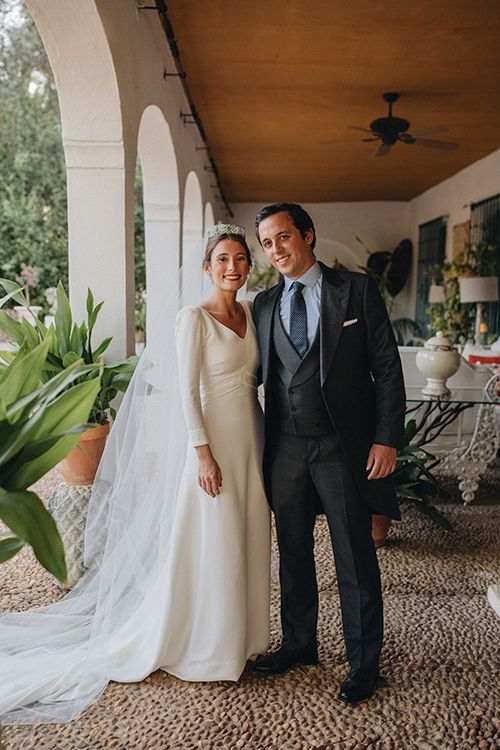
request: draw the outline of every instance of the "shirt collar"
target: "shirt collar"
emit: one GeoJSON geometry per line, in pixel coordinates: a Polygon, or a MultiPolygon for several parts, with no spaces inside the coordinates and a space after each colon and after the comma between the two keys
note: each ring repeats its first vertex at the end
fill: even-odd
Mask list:
{"type": "Polygon", "coordinates": [[[288,292],[290,288],[294,281],[299,281],[307,287],[313,287],[317,283],[321,276],[321,268],[317,260],[300,278],[296,279],[291,279],[285,276],[284,279],[284,284],[285,292],[288,292]]]}

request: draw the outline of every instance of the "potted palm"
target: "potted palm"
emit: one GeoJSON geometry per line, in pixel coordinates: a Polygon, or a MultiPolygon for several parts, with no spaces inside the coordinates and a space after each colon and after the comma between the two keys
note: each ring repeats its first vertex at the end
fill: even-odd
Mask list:
{"type": "MultiPolygon", "coordinates": [[[[70,305],[63,286],[60,281],[57,287],[57,308],[53,322],[48,328],[40,321],[33,327],[24,320],[20,322],[12,320],[4,311],[0,309],[0,328],[18,346],[24,345],[31,349],[43,341],[48,341],[47,356],[43,373],[44,380],[48,381],[79,360],[90,366],[77,383],[99,378],[100,385],[88,418],[91,428],[82,433],[78,445],[62,463],[61,468],[63,477],[67,483],[76,485],[92,483],[103,451],[110,424],[116,413],[112,403],[117,394],[126,390],[138,359],[134,357],[105,364],[103,356],[111,341],[111,337],[106,338],[94,348],[92,336],[97,317],[104,303],[95,304],[92,292],[88,290],[86,303],[87,319],[79,325],[73,321],[70,305]]],[[[0,278],[0,282],[7,293],[3,300],[22,298],[22,289],[12,281],[0,278]]]]}
{"type": "Polygon", "coordinates": [[[0,433],[2,437],[0,448],[0,519],[9,530],[0,532],[0,563],[7,561],[18,553],[27,544],[31,546],[38,561],[61,582],[65,581],[67,572],[63,545],[55,523],[38,496],[28,488],[51,469],[72,450],[78,441],[80,433],[87,428],[86,421],[100,387],[100,377],[81,381],[89,369],[80,358],[47,382],[41,383],[50,343],[46,339],[30,350],[26,344],[22,345],[9,364],[0,363],[0,433]]]}
{"type": "Polygon", "coordinates": [[[101,378],[101,386],[98,392],[88,420],[94,427],[82,433],[78,445],[61,463],[61,473],[66,483],[77,485],[91,484],[94,479],[110,428],[111,420],[115,419],[116,413],[112,403],[118,393],[126,390],[135,368],[137,357],[132,357],[126,360],[104,363],[102,357],[111,342],[111,337],[104,339],[94,350],[92,342],[92,333],[103,302],[95,305],[92,291],[88,289],[86,305],[87,321],[79,325],[73,322],[71,310],[63,285],[59,283],[57,289],[57,309],[54,322],[54,329],[57,339],[56,351],[52,352],[53,364],[61,368],[76,358],[82,357],[84,362],[90,365],[100,363],[102,367],[101,378]]]}

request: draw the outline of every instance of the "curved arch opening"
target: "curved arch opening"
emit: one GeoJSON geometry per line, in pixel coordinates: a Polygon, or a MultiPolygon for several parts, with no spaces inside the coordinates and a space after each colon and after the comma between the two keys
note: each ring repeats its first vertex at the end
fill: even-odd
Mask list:
{"type": "Polygon", "coordinates": [[[211,202],[208,201],[205,205],[204,214],[204,226],[203,233],[205,236],[209,227],[215,225],[215,217],[213,208],[211,202]]]}
{"type": "Polygon", "coordinates": [[[120,358],[133,351],[133,303],[130,281],[133,267],[131,234],[127,233],[126,176],[121,106],[116,72],[108,40],[95,0],[82,3],[48,3],[44,0],[25,0],[27,7],[37,26],[48,56],[56,84],[59,101],[67,175],[69,270],[69,292],[73,313],[76,319],[86,318],[86,288],[91,287],[96,299],[103,299],[105,304],[96,324],[96,337],[112,336],[108,357],[120,358]],[[113,294],[109,293],[110,279],[114,279],[113,294]]]}
{"type": "MultiPolygon", "coordinates": [[[[136,330],[143,330],[146,338],[159,316],[165,295],[177,297],[179,289],[179,262],[180,224],[179,191],[177,160],[169,126],[161,110],[155,105],[150,105],[143,111],[138,134],[138,161],[140,165],[136,175],[136,188],[142,183],[143,213],[143,248],[140,233],[141,206],[136,206],[136,330]]],[[[140,201],[140,195],[136,189],[136,201],[140,201]]]]}

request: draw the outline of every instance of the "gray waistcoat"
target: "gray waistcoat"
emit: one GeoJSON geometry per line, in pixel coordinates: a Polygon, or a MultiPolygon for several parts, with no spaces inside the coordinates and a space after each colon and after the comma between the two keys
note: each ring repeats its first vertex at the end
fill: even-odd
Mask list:
{"type": "Polygon", "coordinates": [[[271,368],[272,410],[276,425],[281,431],[301,436],[315,436],[333,434],[334,429],[328,415],[321,391],[320,372],[320,349],[319,322],[314,340],[302,361],[284,330],[280,316],[280,307],[278,302],[275,309],[273,328],[273,351],[271,368]]]}

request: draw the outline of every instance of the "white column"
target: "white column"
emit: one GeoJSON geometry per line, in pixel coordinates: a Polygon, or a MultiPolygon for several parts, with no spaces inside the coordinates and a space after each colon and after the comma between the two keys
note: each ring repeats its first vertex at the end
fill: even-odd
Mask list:
{"type": "Polygon", "coordinates": [[[182,301],[183,305],[198,305],[202,299],[203,278],[202,263],[203,259],[202,250],[201,233],[199,229],[184,228],[183,235],[182,272],[181,287],[182,301]]]}
{"type": "MultiPolygon", "coordinates": [[[[146,288],[147,292],[146,315],[146,327],[147,339],[151,334],[152,330],[167,301],[171,302],[172,298],[177,301],[179,293],[180,230],[179,209],[177,205],[167,205],[144,203],[144,222],[146,257],[146,288]]],[[[175,305],[168,304],[173,316],[175,305]]],[[[175,325],[173,318],[168,324],[175,325]]]]}
{"type": "Polygon", "coordinates": [[[93,291],[95,302],[106,301],[98,317],[93,340],[96,345],[105,337],[112,335],[113,340],[107,352],[107,359],[122,358],[134,352],[134,272],[133,249],[130,242],[132,232],[127,233],[126,228],[131,219],[127,214],[132,210],[130,200],[126,200],[127,188],[123,141],[71,141],[65,140],[64,145],[67,165],[69,254],[69,293],[74,317],[79,322],[87,317],[85,304],[88,286],[93,291]]]}

